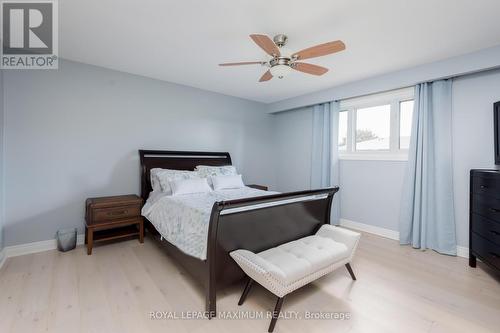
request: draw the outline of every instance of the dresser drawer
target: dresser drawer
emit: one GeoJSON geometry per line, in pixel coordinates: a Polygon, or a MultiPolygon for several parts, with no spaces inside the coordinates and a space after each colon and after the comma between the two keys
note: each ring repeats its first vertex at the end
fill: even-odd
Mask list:
{"type": "Polygon", "coordinates": [[[473,232],[471,236],[472,245],[472,249],[473,253],[479,256],[480,258],[499,269],[500,269],[500,246],[493,243],[473,232]]]}
{"type": "Polygon", "coordinates": [[[473,213],[472,218],[472,231],[475,232],[490,241],[500,246],[500,223],[489,220],[483,217],[473,213]]]}
{"type": "Polygon", "coordinates": [[[494,221],[500,221],[500,199],[496,199],[492,197],[488,196],[475,194],[473,197],[472,208],[471,206],[472,212],[483,216],[494,221]]]}
{"type": "Polygon", "coordinates": [[[91,223],[121,219],[134,218],[140,216],[140,210],[141,210],[139,205],[130,205],[128,206],[123,206],[103,208],[96,208],[92,209],[92,216],[91,223]]]}
{"type": "Polygon", "coordinates": [[[482,194],[494,197],[500,199],[500,178],[496,177],[496,178],[473,177],[473,192],[476,194],[482,194]]]}

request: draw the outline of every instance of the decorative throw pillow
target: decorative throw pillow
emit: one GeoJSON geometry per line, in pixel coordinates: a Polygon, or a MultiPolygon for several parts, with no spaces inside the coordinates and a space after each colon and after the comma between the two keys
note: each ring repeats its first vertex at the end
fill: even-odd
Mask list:
{"type": "Polygon", "coordinates": [[[212,182],[214,190],[231,189],[236,189],[245,187],[245,186],[242,180],[242,175],[224,175],[222,176],[215,176],[211,177],[212,182]]]}
{"type": "Polygon", "coordinates": [[[195,178],[191,179],[185,179],[175,180],[169,183],[172,191],[172,195],[174,196],[178,195],[187,194],[202,193],[211,192],[212,190],[207,181],[207,178],[195,178]]]}

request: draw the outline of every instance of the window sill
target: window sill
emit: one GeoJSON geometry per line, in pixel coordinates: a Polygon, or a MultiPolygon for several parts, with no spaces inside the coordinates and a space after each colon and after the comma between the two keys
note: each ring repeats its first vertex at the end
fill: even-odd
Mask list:
{"type": "Polygon", "coordinates": [[[340,154],[339,157],[340,160],[350,160],[371,161],[400,161],[404,162],[408,161],[408,155],[406,154],[377,154],[362,153],[358,154],[340,154]]]}

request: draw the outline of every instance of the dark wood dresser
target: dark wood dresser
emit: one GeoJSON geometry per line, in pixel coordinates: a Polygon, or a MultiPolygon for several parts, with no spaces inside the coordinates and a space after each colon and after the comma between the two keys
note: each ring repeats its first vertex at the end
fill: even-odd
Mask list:
{"type": "Polygon", "coordinates": [[[117,196],[94,198],[90,198],[86,200],[86,213],[85,244],[87,244],[87,254],[91,255],[94,242],[110,240],[134,236],[138,236],[141,243],[143,243],[144,233],[143,219],[141,215],[141,211],[143,199],[136,195],[122,195],[117,196]]]}
{"type": "Polygon", "coordinates": [[[484,170],[476,169],[470,171],[470,218],[469,249],[470,253],[469,264],[472,267],[476,267],[476,258],[480,259],[495,270],[500,273],[500,171],[496,170],[484,170]]]}

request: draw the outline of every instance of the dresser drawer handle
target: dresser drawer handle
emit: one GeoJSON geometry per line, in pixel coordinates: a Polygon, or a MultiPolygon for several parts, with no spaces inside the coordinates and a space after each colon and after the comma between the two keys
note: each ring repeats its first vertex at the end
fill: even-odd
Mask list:
{"type": "Polygon", "coordinates": [[[489,230],[489,232],[494,234],[500,236],[500,232],[495,231],[493,230],[489,230]]]}
{"type": "Polygon", "coordinates": [[[493,252],[489,252],[489,254],[498,259],[500,259],[500,255],[497,254],[493,252]]]}
{"type": "Polygon", "coordinates": [[[128,210],[124,210],[120,211],[108,212],[107,215],[110,216],[123,215],[128,213],[128,210]]]}
{"type": "Polygon", "coordinates": [[[480,189],[486,189],[489,188],[485,185],[480,185],[480,189]]]}
{"type": "Polygon", "coordinates": [[[493,208],[489,208],[490,211],[495,213],[499,213],[500,211],[500,209],[493,208]]]}

